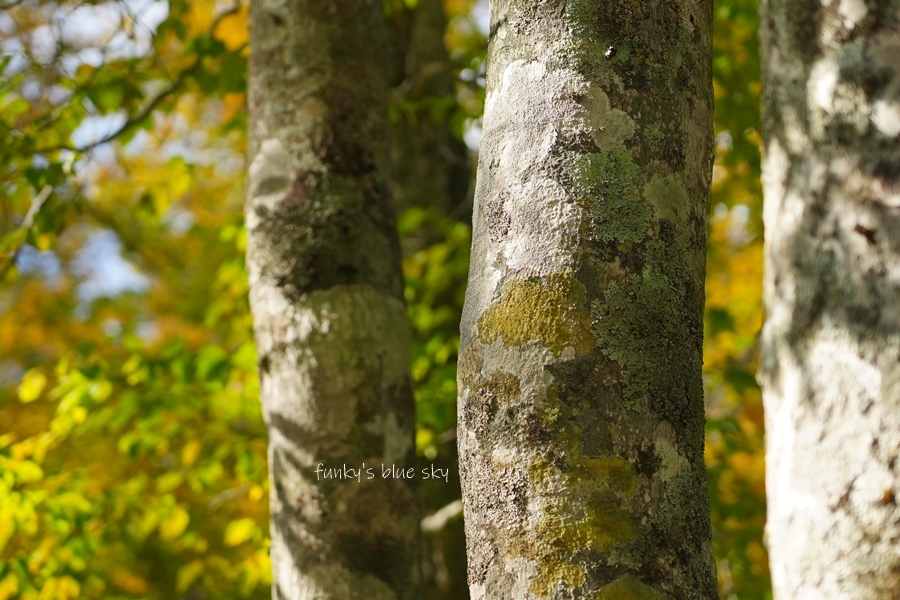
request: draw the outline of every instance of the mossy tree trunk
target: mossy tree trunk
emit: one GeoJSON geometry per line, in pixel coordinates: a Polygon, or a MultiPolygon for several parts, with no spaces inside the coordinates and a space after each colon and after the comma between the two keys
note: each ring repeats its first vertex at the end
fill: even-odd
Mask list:
{"type": "Polygon", "coordinates": [[[387,178],[387,83],[385,70],[385,26],[381,0],[255,0],[251,4],[249,101],[250,109],[250,162],[246,216],[251,303],[258,349],[262,404],[269,429],[272,526],[273,598],[291,600],[365,598],[390,600],[416,597],[418,514],[412,480],[381,478],[381,465],[414,465],[414,411],[408,368],[408,328],[404,305],[399,249],[387,178]],[[373,468],[374,478],[334,479],[316,471],[321,468],[373,468]]]}
{"type": "Polygon", "coordinates": [[[590,0],[501,0],[492,4],[486,104],[475,201],[472,264],[463,320],[459,374],[459,441],[471,594],[474,599],[579,598],[601,600],[626,598],[695,600],[717,598],[703,452],[704,409],[701,377],[706,229],[712,159],[711,0],[661,0],[631,3],[590,0]]]}
{"type": "Polygon", "coordinates": [[[761,45],[763,52],[764,223],[766,228],[765,303],[767,316],[762,338],[761,380],[766,411],[768,538],[775,598],[856,600],[900,597],[900,509],[896,495],[900,494],[900,138],[900,2],[889,0],[828,2],[789,0],[765,0],[761,5],[761,45]]]}

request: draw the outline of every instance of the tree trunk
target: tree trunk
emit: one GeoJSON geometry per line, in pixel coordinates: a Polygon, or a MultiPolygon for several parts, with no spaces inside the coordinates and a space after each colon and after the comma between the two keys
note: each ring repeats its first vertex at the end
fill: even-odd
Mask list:
{"type": "Polygon", "coordinates": [[[900,104],[900,3],[890,0],[825,2],[766,1],[761,4],[761,44],[763,51],[764,220],[766,229],[765,303],[767,316],[763,333],[760,378],[764,392],[767,438],[768,538],[775,598],[855,599],[900,598],[900,509],[897,504],[900,437],[900,104]]]}
{"type": "Polygon", "coordinates": [[[250,112],[250,166],[247,208],[248,264],[264,414],[269,427],[272,524],[273,597],[277,599],[415,598],[417,556],[414,550],[419,525],[413,479],[382,478],[382,466],[408,467],[414,464],[414,411],[408,369],[408,333],[394,217],[385,172],[388,159],[386,129],[387,84],[384,70],[385,27],[380,0],[257,0],[251,3],[250,112]],[[350,479],[325,477],[324,469],[364,469],[350,479]]]}
{"type": "Polygon", "coordinates": [[[703,456],[704,412],[701,376],[706,228],[712,160],[711,1],[661,0],[628,4],[590,0],[504,0],[492,5],[486,104],[475,201],[472,264],[463,321],[459,373],[459,445],[472,598],[708,599],[717,597],[703,456]]]}

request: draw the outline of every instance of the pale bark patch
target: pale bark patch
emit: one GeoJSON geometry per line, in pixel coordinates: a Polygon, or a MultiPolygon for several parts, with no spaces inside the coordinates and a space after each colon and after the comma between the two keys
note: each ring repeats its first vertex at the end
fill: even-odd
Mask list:
{"type": "Polygon", "coordinates": [[[900,105],[895,101],[879,100],[874,103],[873,107],[871,120],[881,133],[889,137],[897,137],[900,133],[900,105]]]}

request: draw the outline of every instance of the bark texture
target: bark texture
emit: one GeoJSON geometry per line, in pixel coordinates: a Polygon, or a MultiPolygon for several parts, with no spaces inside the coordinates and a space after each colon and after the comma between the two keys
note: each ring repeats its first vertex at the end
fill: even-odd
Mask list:
{"type": "Polygon", "coordinates": [[[900,438],[900,7],[896,0],[766,0],[761,5],[764,98],[763,113],[766,256],[765,302],[767,316],[763,334],[760,378],[764,392],[767,438],[768,539],[775,597],[794,600],[900,598],[900,509],[897,504],[900,438]]]}
{"type": "Polygon", "coordinates": [[[269,428],[272,525],[273,598],[290,600],[362,598],[380,600],[415,598],[417,556],[414,550],[419,525],[413,481],[382,477],[381,465],[414,466],[414,410],[408,370],[408,328],[403,300],[398,243],[385,170],[388,162],[386,129],[387,83],[384,69],[385,27],[380,0],[255,0],[251,3],[250,112],[250,166],[246,212],[248,264],[264,413],[269,428]],[[373,468],[373,480],[362,470],[358,479],[326,478],[315,470],[330,468],[373,468]]]}
{"type": "Polygon", "coordinates": [[[711,1],[705,0],[626,2],[599,0],[498,0],[492,4],[486,103],[475,200],[472,263],[463,321],[459,370],[459,441],[471,594],[473,599],[708,599],[717,597],[703,456],[704,412],[701,372],[706,228],[712,160],[711,1]]]}

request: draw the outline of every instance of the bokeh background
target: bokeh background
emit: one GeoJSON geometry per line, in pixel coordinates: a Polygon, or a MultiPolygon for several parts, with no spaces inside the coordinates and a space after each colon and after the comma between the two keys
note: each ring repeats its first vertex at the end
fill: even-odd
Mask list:
{"type": "MultiPolygon", "coordinates": [[[[247,5],[216,0],[128,0],[92,1],[0,0],[0,449],[0,600],[270,598],[265,426],[261,419],[244,261],[243,204],[246,130],[247,5]]],[[[390,116],[396,139],[392,164],[406,198],[398,204],[409,314],[414,331],[412,365],[418,411],[417,448],[422,462],[455,465],[455,367],[470,240],[471,189],[483,102],[486,0],[447,0],[427,19],[415,17],[430,0],[383,0],[391,28],[394,69],[390,116]],[[431,172],[442,164],[443,199],[416,197],[415,172],[431,172]]],[[[761,323],[762,230],[759,173],[759,79],[756,0],[716,0],[714,42],[716,148],[709,244],[704,368],[708,416],[706,456],[720,587],[725,600],[772,598],[762,533],[765,516],[762,406],[754,376],[761,323]]],[[[423,568],[430,600],[466,598],[459,513],[450,509],[440,531],[427,533],[423,568]]],[[[458,484],[422,486],[424,516],[458,499],[458,484]]]]}

